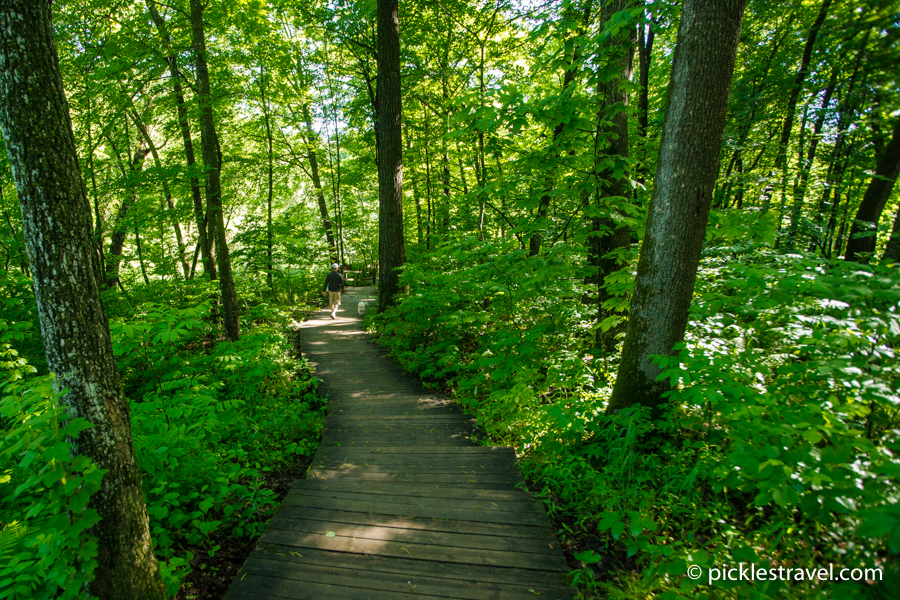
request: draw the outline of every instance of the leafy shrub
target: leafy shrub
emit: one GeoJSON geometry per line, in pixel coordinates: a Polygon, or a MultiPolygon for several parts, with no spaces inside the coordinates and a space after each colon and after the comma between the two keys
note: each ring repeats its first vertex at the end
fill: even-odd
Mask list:
{"type": "Polygon", "coordinates": [[[0,386],[0,430],[4,436],[0,449],[0,598],[35,600],[45,598],[81,598],[96,566],[97,539],[85,532],[99,520],[96,511],[87,508],[88,500],[100,487],[103,472],[85,456],[72,456],[68,439],[91,426],[83,419],[68,419],[53,390],[51,376],[26,377],[36,371],[11,346],[10,341],[31,325],[2,322],[0,326],[0,362],[5,380],[0,386]]]}
{"type": "MultiPolygon", "coordinates": [[[[170,596],[176,593],[197,548],[213,556],[218,549],[215,536],[257,537],[275,507],[274,493],[264,486],[266,474],[314,451],[322,426],[322,415],[310,370],[292,358],[283,332],[288,316],[263,302],[251,307],[240,342],[222,342],[212,321],[207,286],[197,285],[195,290],[158,294],[169,303],[143,303],[138,311],[126,298],[106,303],[131,316],[112,319],[110,327],[124,390],[130,402],[133,438],[143,479],[152,537],[170,596]],[[200,301],[192,305],[179,304],[184,298],[200,301]]],[[[52,391],[50,375],[39,377],[11,345],[26,340],[31,324],[0,321],[0,364],[8,373],[0,404],[4,440],[0,453],[0,598],[82,598],[96,566],[97,539],[85,533],[98,519],[96,512],[86,508],[91,495],[99,488],[102,472],[85,457],[71,455],[67,438],[90,426],[83,419],[67,419],[52,391]]]]}
{"type": "Polygon", "coordinates": [[[144,476],[151,530],[158,555],[167,559],[168,588],[173,592],[187,570],[185,556],[189,547],[207,547],[211,557],[218,548],[210,539],[218,530],[237,537],[256,537],[276,507],[272,490],[263,488],[264,474],[302,455],[311,455],[321,431],[322,419],[313,380],[302,366],[299,376],[280,327],[287,317],[264,303],[253,309],[256,320],[264,324],[245,329],[239,342],[222,342],[215,338],[215,329],[206,322],[211,311],[208,302],[182,309],[146,303],[133,319],[112,320],[113,345],[131,404],[135,448],[144,476]]]}

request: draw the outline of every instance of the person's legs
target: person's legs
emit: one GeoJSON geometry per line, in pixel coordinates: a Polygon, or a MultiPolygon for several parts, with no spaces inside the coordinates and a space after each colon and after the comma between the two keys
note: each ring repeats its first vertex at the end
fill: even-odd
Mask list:
{"type": "Polygon", "coordinates": [[[332,317],[333,319],[335,316],[335,314],[340,304],[340,292],[335,292],[329,291],[329,298],[332,317]]]}

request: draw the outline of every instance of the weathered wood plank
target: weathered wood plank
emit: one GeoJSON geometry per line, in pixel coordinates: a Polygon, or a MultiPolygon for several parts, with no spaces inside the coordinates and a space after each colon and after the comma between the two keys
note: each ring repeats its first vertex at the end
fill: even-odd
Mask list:
{"type": "Polygon", "coordinates": [[[447,486],[433,485],[429,486],[421,485],[382,483],[367,483],[363,486],[352,482],[305,480],[299,480],[292,484],[291,489],[307,489],[358,492],[364,492],[369,495],[408,496],[421,496],[439,498],[447,498],[494,501],[525,503],[535,503],[534,498],[526,492],[518,490],[496,490],[462,489],[447,486]]]}
{"type": "Polygon", "coordinates": [[[544,516],[545,512],[541,506],[535,503],[508,502],[501,500],[446,498],[423,496],[410,496],[397,493],[388,496],[372,494],[365,490],[353,492],[334,490],[317,490],[298,488],[292,488],[290,493],[305,496],[335,500],[334,505],[339,506],[342,500],[354,500],[362,502],[384,502],[396,505],[405,505],[425,506],[436,509],[447,508],[496,512],[513,512],[517,514],[528,513],[544,516]]]}
{"type": "MultiPolygon", "coordinates": [[[[451,519],[475,522],[498,523],[537,526],[548,526],[549,522],[545,514],[538,514],[521,511],[513,512],[495,511],[489,502],[483,509],[464,509],[445,507],[436,508],[426,505],[401,505],[381,500],[343,500],[339,503],[340,510],[394,516],[451,519]]],[[[328,509],[339,506],[328,498],[309,496],[298,493],[289,493],[283,501],[283,506],[291,506],[328,509]]]]}
{"type": "Polygon", "coordinates": [[[489,599],[494,600],[514,600],[537,597],[563,598],[553,594],[558,590],[542,585],[501,585],[458,578],[454,579],[400,573],[380,572],[361,569],[327,565],[304,564],[302,568],[286,570],[282,561],[260,556],[249,562],[241,572],[247,576],[270,577],[306,582],[338,585],[366,590],[400,593],[415,593],[417,597],[430,596],[471,600],[489,599]]]}
{"type": "Polygon", "coordinates": [[[552,560],[558,558],[560,549],[558,543],[538,541],[517,536],[514,528],[509,528],[506,536],[490,535],[479,533],[450,533],[400,527],[389,527],[382,525],[367,525],[351,524],[334,521],[323,521],[298,518],[286,515],[276,515],[269,523],[269,528],[305,533],[313,535],[326,535],[331,532],[338,536],[348,537],[352,539],[364,539],[415,543],[436,546],[442,548],[452,547],[461,548],[496,550],[505,552],[550,555],[552,560]]]}
{"type": "Polygon", "coordinates": [[[297,548],[311,548],[325,550],[400,558],[408,557],[420,560],[491,566],[529,568],[536,570],[563,571],[567,566],[561,552],[553,555],[543,554],[513,553],[501,551],[469,548],[445,547],[429,544],[355,538],[338,535],[331,537],[321,534],[311,534],[271,528],[267,528],[264,542],[297,548]]]}
{"type": "Polygon", "coordinates": [[[349,568],[360,568],[373,573],[404,574],[414,577],[425,576],[444,579],[526,586],[548,586],[564,582],[565,573],[543,570],[533,570],[516,567],[512,568],[501,568],[479,565],[463,565],[445,562],[422,561],[406,557],[401,558],[385,557],[374,555],[362,555],[312,549],[297,552],[289,547],[265,543],[258,546],[256,555],[290,565],[299,565],[303,564],[349,568]]]}
{"type": "MultiPolygon", "coordinates": [[[[433,517],[420,517],[400,515],[388,515],[364,512],[355,512],[331,508],[313,508],[301,506],[283,506],[278,511],[279,515],[284,513],[286,518],[305,519],[329,522],[335,522],[375,527],[389,527],[451,533],[486,535],[496,535],[501,537],[518,536],[523,539],[537,539],[543,544],[556,543],[556,539],[548,527],[529,525],[461,520],[433,517]]],[[[265,540],[265,533],[261,539],[265,540]]]]}

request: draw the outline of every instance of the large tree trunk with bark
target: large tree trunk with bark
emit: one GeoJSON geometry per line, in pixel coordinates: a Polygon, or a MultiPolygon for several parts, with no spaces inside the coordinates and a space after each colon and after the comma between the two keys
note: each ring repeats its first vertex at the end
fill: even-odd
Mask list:
{"type": "Polygon", "coordinates": [[[0,123],[18,192],[33,277],[38,313],[49,369],[56,374],[55,385],[73,416],[86,418],[94,427],[80,433],[73,441],[75,452],[90,457],[105,471],[101,490],[91,498],[90,504],[102,518],[92,531],[99,537],[98,563],[89,593],[103,600],[161,600],[165,595],[159,568],[152,549],[140,475],[132,442],[129,409],[122,392],[112,348],[108,320],[101,303],[97,256],[91,238],[90,208],[83,185],[54,39],[49,0],[9,0],[0,4],[0,123]]]}
{"type": "Polygon", "coordinates": [[[377,87],[378,167],[379,195],[379,260],[381,275],[379,290],[379,312],[395,304],[395,297],[400,291],[398,268],[405,263],[405,250],[402,213],[402,161],[400,55],[398,5],[398,0],[377,0],[378,63],[377,87]]]}
{"type": "MultiPolygon", "coordinates": [[[[145,0],[164,47],[169,53],[166,58],[173,84],[173,95],[175,100],[178,119],[182,137],[188,170],[192,169],[196,163],[190,127],[176,54],[171,50],[171,37],[165,24],[156,7],[154,0],[145,0]]],[[[217,276],[211,240],[208,235],[207,218],[204,207],[198,178],[192,174],[189,178],[195,220],[197,225],[198,237],[198,246],[201,254],[204,271],[212,280],[216,280],[217,276]]]]}
{"type": "Polygon", "coordinates": [[[745,0],[685,0],[675,50],[659,158],[645,236],[642,243],[623,352],[607,412],[613,412],[634,404],[657,408],[669,384],[655,380],[661,371],[650,356],[671,354],[675,345],[683,339],[713,193],[745,0]]]}
{"type": "Polygon", "coordinates": [[[224,321],[226,333],[230,340],[235,341],[239,339],[239,310],[226,236],[221,193],[219,147],[212,108],[211,93],[207,61],[201,0],[191,0],[192,42],[196,68],[201,135],[202,156],[206,172],[206,187],[208,218],[208,223],[215,232],[216,257],[224,312],[224,321]]]}
{"type": "Polygon", "coordinates": [[[844,260],[855,261],[867,261],[876,250],[877,226],[898,175],[900,175],[900,116],[894,122],[891,140],[883,149],[878,158],[875,174],[868,186],[851,227],[844,260]]]}

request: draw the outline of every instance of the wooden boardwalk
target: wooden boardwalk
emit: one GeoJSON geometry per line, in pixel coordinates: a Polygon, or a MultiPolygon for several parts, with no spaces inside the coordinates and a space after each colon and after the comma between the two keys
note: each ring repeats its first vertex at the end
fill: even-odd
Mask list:
{"type": "Polygon", "coordinates": [[[426,390],[413,378],[402,372],[366,334],[356,313],[359,300],[374,295],[374,288],[350,288],[335,321],[325,309],[301,326],[301,353],[314,364],[330,405],[322,442],[305,480],[296,481],[224,598],[228,600],[305,599],[355,599],[378,600],[420,598],[561,600],[575,597],[564,578],[569,569],[541,504],[518,486],[522,481],[510,447],[482,447],[470,441],[473,422],[449,401],[426,390]]]}

